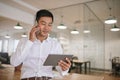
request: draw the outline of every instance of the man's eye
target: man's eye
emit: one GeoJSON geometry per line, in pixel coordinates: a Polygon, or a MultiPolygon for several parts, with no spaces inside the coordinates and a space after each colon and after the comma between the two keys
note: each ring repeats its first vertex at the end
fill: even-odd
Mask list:
{"type": "Polygon", "coordinates": [[[47,25],[50,26],[52,26],[52,24],[47,25]]]}
{"type": "Polygon", "coordinates": [[[47,25],[44,23],[42,23],[42,25],[47,25]]]}

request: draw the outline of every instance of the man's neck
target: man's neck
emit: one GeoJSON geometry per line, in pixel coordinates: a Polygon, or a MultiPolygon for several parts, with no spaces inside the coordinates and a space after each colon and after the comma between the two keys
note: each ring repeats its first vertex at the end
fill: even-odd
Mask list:
{"type": "Polygon", "coordinates": [[[41,41],[42,43],[44,39],[45,40],[46,40],[48,36],[44,36],[41,35],[37,36],[37,39],[41,41]]]}

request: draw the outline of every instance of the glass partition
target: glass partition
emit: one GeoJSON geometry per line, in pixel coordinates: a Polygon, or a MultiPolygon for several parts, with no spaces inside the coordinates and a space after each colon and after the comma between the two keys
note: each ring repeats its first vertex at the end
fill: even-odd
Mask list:
{"type": "Polygon", "coordinates": [[[84,43],[83,48],[84,46],[84,54],[83,52],[84,56],[84,60],[87,60],[91,61],[91,65],[93,68],[104,69],[105,65],[104,64],[105,52],[104,54],[105,50],[105,45],[104,41],[105,43],[104,39],[105,41],[104,36],[105,38],[104,30],[104,26],[103,22],[100,21],[100,20],[92,11],[87,5],[84,5],[84,30],[83,28],[84,34],[84,43]]]}
{"type": "Polygon", "coordinates": [[[56,37],[61,43],[63,47],[65,55],[66,54],[73,54],[73,55],[78,57],[79,60],[84,61],[90,61],[91,63],[91,68],[98,69],[104,69],[105,65],[104,61],[105,56],[104,51],[105,51],[104,36],[105,38],[104,29],[104,24],[100,20],[89,7],[85,4],[80,4],[76,5],[70,6],[54,9],[55,10],[50,10],[54,13],[55,17],[55,23],[53,27],[54,28],[53,31],[56,32],[57,36],[56,37]],[[63,30],[61,30],[57,29],[57,27],[60,23],[61,19],[60,17],[61,15],[64,16],[63,19],[63,24],[67,26],[67,29],[63,30]],[[69,32],[75,29],[79,31],[79,34],[74,35],[69,32]]]}

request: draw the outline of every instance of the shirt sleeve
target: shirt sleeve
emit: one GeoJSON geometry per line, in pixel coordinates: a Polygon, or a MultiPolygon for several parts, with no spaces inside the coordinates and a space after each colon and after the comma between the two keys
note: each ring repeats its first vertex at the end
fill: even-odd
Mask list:
{"type": "Polygon", "coordinates": [[[70,69],[63,71],[60,66],[56,66],[56,70],[60,73],[61,76],[67,75],[69,70],[70,69]]]}
{"type": "Polygon", "coordinates": [[[10,62],[13,66],[17,66],[21,64],[26,58],[29,53],[29,51],[33,43],[32,41],[25,39],[21,39],[19,43],[18,44],[16,51],[16,52],[11,55],[10,62]]]}
{"type": "MultiPolygon", "coordinates": [[[[60,66],[56,66],[56,70],[63,76],[68,74],[69,69],[65,71],[62,70],[60,66]]],[[[62,54],[63,54],[63,49],[60,43],[58,42],[56,47],[57,53],[62,54]]]]}

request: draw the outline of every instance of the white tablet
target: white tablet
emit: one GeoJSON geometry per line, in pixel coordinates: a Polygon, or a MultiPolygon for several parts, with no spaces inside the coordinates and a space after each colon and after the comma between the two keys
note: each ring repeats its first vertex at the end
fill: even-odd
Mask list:
{"type": "Polygon", "coordinates": [[[68,59],[72,60],[73,55],[63,54],[49,54],[43,65],[46,66],[57,66],[59,61],[61,60],[65,61],[65,58],[70,58],[68,59]]]}

